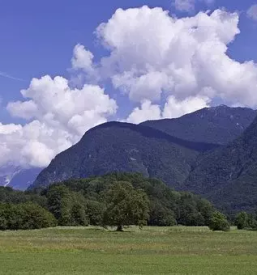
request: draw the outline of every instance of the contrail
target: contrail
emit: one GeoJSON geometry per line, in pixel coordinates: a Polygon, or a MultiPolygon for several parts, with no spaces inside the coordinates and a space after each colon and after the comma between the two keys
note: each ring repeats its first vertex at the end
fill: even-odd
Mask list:
{"type": "Polygon", "coordinates": [[[26,82],[26,80],[12,76],[4,72],[0,71],[0,77],[8,78],[8,79],[24,82],[26,82]]]}

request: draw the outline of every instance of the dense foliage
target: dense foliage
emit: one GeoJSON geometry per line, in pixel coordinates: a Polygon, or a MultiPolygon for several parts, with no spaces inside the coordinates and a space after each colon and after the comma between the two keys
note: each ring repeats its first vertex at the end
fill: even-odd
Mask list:
{"type": "Polygon", "coordinates": [[[0,230],[13,230],[24,229],[22,230],[29,229],[38,229],[43,228],[52,227],[56,225],[56,221],[54,217],[50,212],[38,205],[33,203],[15,204],[4,204],[0,203],[0,230]]]}
{"type": "MultiPolygon", "coordinates": [[[[221,230],[225,231],[229,230],[230,225],[225,215],[217,211],[209,201],[191,193],[174,191],[162,182],[156,179],[146,178],[140,174],[118,173],[114,173],[99,177],[84,179],[70,180],[54,184],[44,189],[35,189],[34,191],[26,192],[14,191],[10,188],[0,188],[0,230],[13,229],[34,229],[57,225],[62,226],[85,226],[89,225],[106,226],[116,226],[120,231],[124,226],[133,225],[144,226],[142,225],[163,226],[183,225],[190,226],[208,226],[213,230],[221,230]]],[[[229,217],[239,229],[257,229],[257,215],[243,212],[234,217],[229,217]]]]}
{"type": "Polygon", "coordinates": [[[246,229],[252,229],[256,230],[257,228],[257,218],[256,214],[250,214],[246,212],[242,211],[244,212],[241,212],[236,215],[235,224],[239,230],[246,229]]]}
{"type": "MultiPolygon", "coordinates": [[[[10,206],[13,210],[29,201],[33,201],[51,213],[56,220],[58,225],[63,226],[74,226],[97,225],[104,226],[108,225],[121,227],[132,224],[142,226],[146,224],[160,226],[170,226],[178,224],[192,226],[209,225],[215,209],[208,201],[190,193],[184,192],[175,192],[159,180],[146,178],[139,174],[115,173],[99,177],[86,179],[70,180],[60,183],[54,184],[43,190],[34,190],[34,193],[30,192],[20,192],[7,188],[0,189],[0,202],[4,203],[5,207],[10,206]]],[[[25,229],[26,227],[22,225],[19,227],[25,229]]]]}
{"type": "Polygon", "coordinates": [[[111,226],[117,226],[117,230],[121,232],[125,225],[128,226],[132,224],[134,225],[138,225],[141,227],[146,224],[149,217],[149,200],[146,194],[143,190],[137,190],[133,187],[131,183],[122,181],[116,181],[110,188],[105,195],[106,207],[103,218],[103,224],[111,226]]]}
{"type": "Polygon", "coordinates": [[[214,231],[229,231],[230,229],[230,225],[225,215],[217,211],[215,212],[214,212],[209,225],[209,228],[214,231]]]}
{"type": "MultiPolygon", "coordinates": [[[[62,198],[66,211],[62,210],[66,218],[71,212],[71,204],[67,198],[74,196],[83,196],[85,203],[80,203],[86,207],[84,208],[90,225],[103,225],[106,213],[116,213],[117,208],[111,206],[116,196],[107,195],[113,193],[116,187],[122,185],[132,185],[134,189],[143,193],[138,195],[142,199],[146,195],[149,200],[149,216],[146,222],[150,225],[167,226],[178,224],[191,226],[204,225],[209,225],[214,209],[210,202],[190,193],[184,192],[175,192],[159,180],[146,178],[139,174],[115,173],[101,177],[86,179],[71,180],[49,186],[46,190],[40,192],[48,198],[49,208],[59,221],[63,221],[63,215],[55,214],[60,212],[61,207],[56,208],[56,204],[52,204],[52,200],[49,199],[56,190],[62,189],[63,194],[62,198]]],[[[139,224],[140,220],[146,219],[137,218],[137,223],[131,215],[130,218],[134,224],[139,224]]],[[[139,217],[146,216],[146,211],[136,213],[139,217]]],[[[128,201],[130,205],[134,198],[128,201]]],[[[72,199],[71,201],[80,201],[72,199]]],[[[133,194],[134,191],[129,191],[133,194]]],[[[136,207],[136,200],[134,204],[136,207]]],[[[136,212],[135,207],[133,211],[136,212]]],[[[69,222],[65,224],[71,224],[69,222]]]]}

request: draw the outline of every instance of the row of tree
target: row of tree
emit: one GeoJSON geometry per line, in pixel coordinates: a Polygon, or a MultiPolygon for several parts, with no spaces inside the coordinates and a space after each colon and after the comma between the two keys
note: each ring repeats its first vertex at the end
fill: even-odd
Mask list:
{"type": "Polygon", "coordinates": [[[71,180],[61,183],[52,185],[45,189],[41,190],[35,190],[25,193],[13,190],[9,188],[0,188],[0,230],[13,229],[32,229],[48,227],[57,225],[62,226],[85,226],[89,225],[106,226],[117,226],[117,230],[122,230],[125,225],[137,225],[141,227],[146,224],[156,226],[171,226],[179,224],[189,226],[208,226],[213,230],[229,230],[230,225],[225,216],[216,210],[210,202],[190,193],[174,191],[158,180],[146,178],[139,174],[116,173],[100,177],[88,179],[71,180]]]}

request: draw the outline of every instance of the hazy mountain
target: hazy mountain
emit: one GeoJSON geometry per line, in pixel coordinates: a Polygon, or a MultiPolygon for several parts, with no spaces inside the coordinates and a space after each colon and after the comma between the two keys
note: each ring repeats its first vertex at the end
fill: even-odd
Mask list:
{"type": "Polygon", "coordinates": [[[191,173],[185,184],[183,189],[190,190],[208,197],[214,202],[221,205],[225,208],[231,211],[236,210],[250,210],[257,209],[257,117],[241,136],[229,144],[225,147],[204,155],[199,159],[195,169],[191,173]]]}
{"type": "Polygon", "coordinates": [[[172,137],[162,132],[152,128],[140,125],[135,125],[126,123],[110,122],[94,128],[87,132],[79,143],[56,157],[46,169],[42,171],[35,182],[34,187],[39,186],[46,186],[51,183],[73,178],[81,178],[101,175],[112,172],[139,172],[146,176],[157,177],[174,187],[178,187],[187,177],[196,158],[200,153],[217,147],[216,145],[186,141],[172,137]]]}
{"type": "Polygon", "coordinates": [[[0,168],[0,186],[5,186],[11,187],[18,190],[25,190],[34,182],[38,175],[42,170],[43,169],[37,168],[23,169],[14,165],[9,164],[4,166],[0,168]]]}
{"type": "Polygon", "coordinates": [[[257,114],[257,111],[247,108],[232,108],[222,105],[221,106],[209,108],[205,108],[195,112],[176,119],[168,119],[153,121],[148,121],[141,124],[147,126],[160,130],[172,136],[192,141],[214,143],[223,145],[233,140],[241,134],[252,122],[257,114]]]}

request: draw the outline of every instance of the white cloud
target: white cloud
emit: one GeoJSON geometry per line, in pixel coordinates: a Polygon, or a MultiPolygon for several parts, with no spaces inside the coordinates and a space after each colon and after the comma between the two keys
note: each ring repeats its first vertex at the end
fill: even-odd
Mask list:
{"type": "Polygon", "coordinates": [[[191,113],[197,110],[204,108],[209,107],[209,99],[202,97],[189,97],[184,100],[180,101],[171,95],[167,100],[167,101],[162,111],[160,105],[153,104],[147,100],[142,103],[140,108],[136,107],[129,116],[126,121],[131,123],[135,123],[137,124],[149,120],[156,120],[166,118],[177,118],[189,113],[191,113]]]}
{"type": "Polygon", "coordinates": [[[94,56],[90,51],[86,50],[84,46],[79,44],[77,44],[74,49],[73,54],[72,61],[71,59],[72,67],[73,69],[78,70],[80,69],[86,71],[84,72],[90,73],[94,70],[93,65],[93,60],[94,56]]]}
{"type": "Polygon", "coordinates": [[[107,117],[116,113],[117,106],[115,101],[105,94],[103,89],[98,86],[92,85],[85,85],[80,89],[71,89],[68,84],[68,80],[62,77],[55,77],[53,80],[50,76],[46,76],[39,79],[33,79],[28,89],[21,91],[24,98],[29,100],[8,103],[7,110],[14,116],[31,120],[25,126],[17,125],[4,125],[0,124],[0,151],[4,152],[0,157],[0,165],[11,161],[12,162],[24,166],[28,165],[42,167],[46,166],[56,154],[68,148],[78,141],[85,132],[92,127],[107,121],[107,117]]]}
{"type": "Polygon", "coordinates": [[[177,118],[188,113],[191,113],[197,110],[204,108],[209,107],[208,101],[210,101],[206,98],[196,97],[190,97],[182,101],[180,101],[176,100],[173,96],[170,96],[167,101],[167,102],[164,107],[163,116],[163,118],[177,118]]]}
{"type": "Polygon", "coordinates": [[[160,106],[156,105],[152,105],[150,101],[147,100],[141,104],[141,108],[138,108],[138,107],[134,109],[127,119],[127,122],[133,123],[137,124],[147,120],[156,120],[161,118],[161,113],[160,106]]]}
{"type": "Polygon", "coordinates": [[[201,12],[195,16],[179,19],[171,17],[168,12],[158,8],[152,9],[145,7],[125,10],[119,9],[108,22],[100,25],[97,30],[98,37],[104,46],[110,51],[110,55],[102,59],[100,66],[102,75],[110,77],[115,88],[128,95],[131,100],[140,103],[145,100],[149,100],[154,103],[171,96],[177,100],[182,101],[190,97],[206,97],[210,99],[219,98],[228,104],[239,104],[251,107],[257,107],[257,65],[253,62],[240,63],[230,58],[227,53],[228,45],[233,42],[236,36],[240,31],[238,27],[239,15],[221,10],[216,10],[210,14],[201,12]]]}
{"type": "Polygon", "coordinates": [[[249,18],[254,20],[257,21],[257,4],[254,4],[256,5],[252,5],[249,9],[248,8],[247,15],[249,18]]]}

